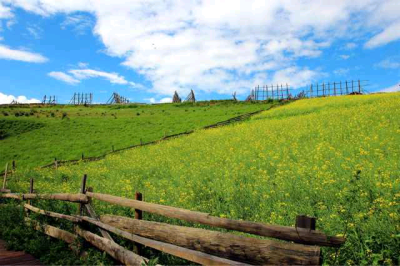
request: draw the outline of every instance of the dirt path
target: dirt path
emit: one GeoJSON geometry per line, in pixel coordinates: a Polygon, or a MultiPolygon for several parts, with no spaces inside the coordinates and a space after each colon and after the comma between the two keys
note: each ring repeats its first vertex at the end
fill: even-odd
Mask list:
{"type": "Polygon", "coordinates": [[[0,240],[0,265],[41,265],[39,260],[36,259],[31,255],[24,252],[18,251],[12,251],[6,250],[6,243],[2,240],[0,240]]]}

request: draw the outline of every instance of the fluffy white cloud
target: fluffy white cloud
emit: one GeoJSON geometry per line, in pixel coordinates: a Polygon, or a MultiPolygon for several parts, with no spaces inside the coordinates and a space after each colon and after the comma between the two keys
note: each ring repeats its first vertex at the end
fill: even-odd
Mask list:
{"type": "Polygon", "coordinates": [[[396,85],[391,86],[380,91],[381,92],[395,92],[400,91],[400,84],[396,84],[396,85]]]}
{"type": "Polygon", "coordinates": [[[384,45],[390,42],[400,39],[400,21],[398,21],[398,22],[391,25],[386,28],[380,33],[376,35],[368,41],[365,45],[366,48],[373,48],[384,45]]]}
{"type": "MultiPolygon", "coordinates": [[[[276,82],[283,83],[287,81],[294,87],[309,82],[320,74],[319,71],[304,69],[295,66],[297,58],[319,56],[324,49],[339,38],[345,37],[349,39],[354,36],[370,36],[371,32],[376,33],[364,46],[371,48],[400,39],[399,20],[400,5],[397,0],[338,0],[334,1],[292,0],[273,0],[269,1],[257,0],[207,0],[167,1],[147,0],[93,0],[0,0],[11,5],[45,16],[63,13],[68,15],[65,25],[80,25],[83,20],[73,12],[82,11],[95,17],[93,32],[104,44],[109,55],[124,58],[124,65],[140,73],[153,84],[153,92],[170,96],[175,90],[185,95],[191,88],[207,92],[231,93],[236,90],[239,94],[248,92],[248,89],[258,82],[263,83],[276,82]]],[[[97,76],[125,84],[126,80],[96,74],[92,73],[75,73],[85,78],[97,76]]],[[[354,49],[357,45],[349,42],[344,49],[354,49]]]]}
{"type": "Polygon", "coordinates": [[[74,70],[69,70],[68,72],[73,75],[76,79],[82,80],[84,79],[101,77],[106,79],[110,81],[110,83],[117,84],[121,84],[123,85],[128,84],[128,80],[127,82],[124,77],[116,73],[111,73],[90,69],[76,69],[74,70]]]}
{"type": "Polygon", "coordinates": [[[140,84],[134,82],[128,81],[122,76],[117,73],[112,72],[112,73],[96,70],[85,68],[89,64],[80,62],[78,65],[80,67],[84,67],[81,69],[70,69],[67,73],[58,71],[53,71],[47,74],[48,76],[67,83],[72,85],[77,84],[81,82],[81,80],[92,78],[103,78],[109,81],[110,83],[115,84],[124,85],[128,85],[133,88],[142,89],[145,87],[140,84]]]}
{"type": "Polygon", "coordinates": [[[344,60],[348,60],[346,59],[350,58],[350,55],[348,55],[342,54],[344,55],[340,55],[340,58],[344,60]]]}
{"type": "Polygon", "coordinates": [[[294,88],[308,85],[310,81],[312,81],[316,76],[320,75],[320,73],[304,68],[305,69],[300,69],[296,67],[291,67],[275,72],[272,82],[272,84],[288,84],[294,88]]]}
{"type": "Polygon", "coordinates": [[[0,92],[0,104],[9,104],[14,101],[16,101],[19,103],[40,103],[40,100],[33,98],[29,99],[25,96],[20,96],[16,97],[12,95],[7,95],[0,92]]]}
{"type": "Polygon", "coordinates": [[[158,103],[170,103],[172,102],[172,98],[168,97],[164,98],[163,98],[157,101],[155,98],[144,99],[146,100],[153,104],[158,103]]]}
{"type": "Polygon", "coordinates": [[[40,54],[22,50],[15,50],[11,49],[6,46],[2,45],[0,45],[0,57],[1,59],[14,60],[27,62],[38,63],[43,63],[47,61],[48,61],[48,59],[40,54]]]}
{"type": "Polygon", "coordinates": [[[74,85],[75,84],[80,83],[80,80],[77,79],[63,72],[51,71],[53,72],[48,73],[48,77],[49,76],[58,80],[66,82],[66,83],[74,85]]]}

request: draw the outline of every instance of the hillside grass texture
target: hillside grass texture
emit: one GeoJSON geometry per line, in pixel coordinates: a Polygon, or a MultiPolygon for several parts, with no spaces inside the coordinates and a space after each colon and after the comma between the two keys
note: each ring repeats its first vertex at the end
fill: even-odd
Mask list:
{"type": "Polygon", "coordinates": [[[51,163],[54,159],[61,160],[80,159],[83,153],[85,157],[99,156],[111,151],[113,145],[115,150],[139,144],[141,140],[144,143],[160,139],[166,136],[201,128],[205,126],[247,113],[267,109],[272,103],[250,103],[227,101],[213,101],[209,102],[151,105],[139,105],[135,104],[99,106],[101,105],[83,106],[60,105],[52,106],[0,106],[0,170],[8,162],[15,160],[18,167],[32,167],[41,166],[51,163]]]}

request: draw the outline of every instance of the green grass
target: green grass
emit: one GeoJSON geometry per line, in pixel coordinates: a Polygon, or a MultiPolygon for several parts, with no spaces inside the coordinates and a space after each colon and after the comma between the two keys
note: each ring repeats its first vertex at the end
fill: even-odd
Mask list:
{"type": "MultiPolygon", "coordinates": [[[[136,190],[142,192],[146,201],[206,212],[216,216],[275,224],[293,226],[296,215],[303,214],[317,217],[317,229],[331,235],[345,235],[347,242],[339,251],[329,248],[322,249],[325,264],[370,265],[400,265],[400,127],[400,93],[361,96],[349,96],[302,100],[264,112],[243,123],[210,130],[201,130],[191,135],[161,143],[107,156],[104,160],[61,167],[57,170],[51,169],[37,169],[18,171],[8,186],[15,191],[28,191],[30,177],[34,177],[36,188],[41,192],[77,192],[83,174],[88,174],[88,185],[98,192],[133,198],[136,190]]],[[[132,210],[94,201],[95,207],[99,213],[112,213],[133,216],[132,210]]],[[[181,224],[185,223],[145,213],[145,219],[181,224]]],[[[175,264],[182,263],[171,260],[175,264]]]]}
{"type": "Polygon", "coordinates": [[[80,159],[83,152],[85,157],[98,156],[111,151],[113,145],[116,150],[126,147],[139,144],[141,139],[144,143],[160,139],[166,135],[170,135],[196,129],[246,113],[264,109],[271,105],[263,103],[249,103],[226,101],[207,102],[153,105],[138,105],[134,104],[126,105],[99,106],[93,105],[88,107],[80,106],[64,106],[60,105],[44,107],[40,106],[24,107],[0,106],[0,168],[12,160],[17,161],[18,167],[32,167],[45,165],[52,162],[56,158],[60,160],[80,159]]]}

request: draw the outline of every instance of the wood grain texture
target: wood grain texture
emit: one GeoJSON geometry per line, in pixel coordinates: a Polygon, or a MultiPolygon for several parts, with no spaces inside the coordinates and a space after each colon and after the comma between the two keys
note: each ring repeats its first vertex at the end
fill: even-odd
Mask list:
{"type": "Polygon", "coordinates": [[[330,237],[319,231],[292,227],[271,225],[260,223],[246,221],[242,221],[223,218],[211,216],[210,214],[173,207],[140,201],[104,194],[87,192],[87,196],[110,203],[133,208],[152,213],[196,223],[228,229],[263,236],[292,241],[299,243],[323,246],[327,246],[338,247],[344,243],[346,239],[339,237],[330,237]]]}
{"type": "Polygon", "coordinates": [[[240,236],[228,233],[224,233],[202,229],[172,225],[161,223],[134,219],[118,216],[108,215],[104,215],[99,218],[104,223],[116,227],[124,231],[144,237],[194,250],[195,250],[232,260],[244,262],[252,264],[290,264],[313,265],[319,264],[320,256],[320,247],[302,245],[248,237],[240,236]]]}
{"type": "Polygon", "coordinates": [[[147,265],[148,260],[136,254],[131,251],[127,250],[115,243],[105,238],[99,236],[87,231],[83,230],[79,227],[75,227],[75,231],[78,235],[82,237],[87,241],[99,249],[104,251],[108,253],[112,257],[117,260],[126,265],[147,265]]]}
{"type": "Polygon", "coordinates": [[[121,230],[117,228],[98,221],[94,219],[87,217],[81,217],[82,219],[99,227],[109,231],[124,238],[128,239],[132,241],[146,246],[190,261],[204,265],[249,265],[247,264],[238,262],[222,258],[208,254],[174,245],[146,238],[121,230]]]}

